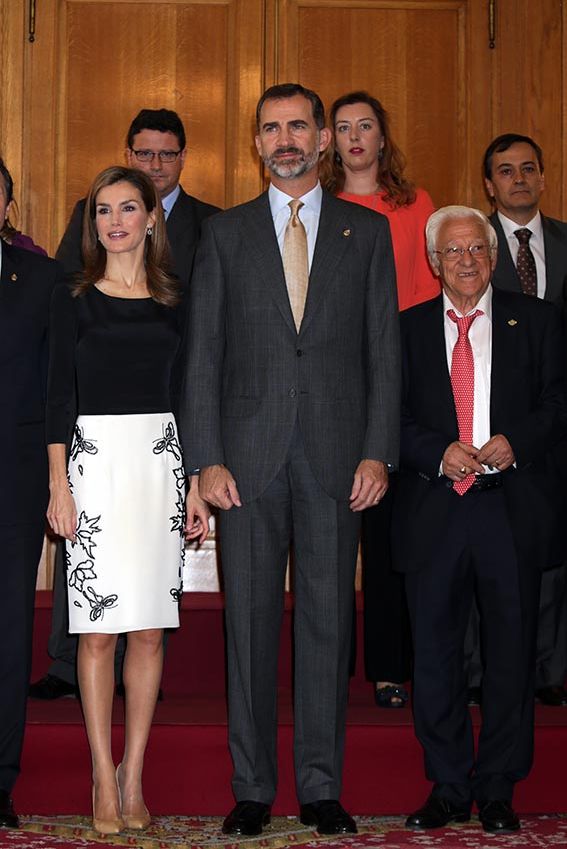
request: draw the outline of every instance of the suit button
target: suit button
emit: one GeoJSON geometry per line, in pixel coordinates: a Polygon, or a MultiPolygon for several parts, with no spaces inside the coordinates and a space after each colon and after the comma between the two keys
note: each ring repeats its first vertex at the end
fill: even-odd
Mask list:
{"type": "Polygon", "coordinates": [[[299,358],[300,357],[303,355],[303,351],[301,349],[297,349],[296,354],[299,358]]]}
{"type": "Polygon", "coordinates": [[[293,398],[296,397],[297,393],[296,389],[295,388],[291,388],[289,391],[289,396],[293,398]]]}

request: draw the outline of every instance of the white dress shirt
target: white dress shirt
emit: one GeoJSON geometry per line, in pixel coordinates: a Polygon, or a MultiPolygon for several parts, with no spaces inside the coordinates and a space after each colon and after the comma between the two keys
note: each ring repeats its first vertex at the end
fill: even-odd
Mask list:
{"type": "MultiPolygon", "coordinates": [[[[297,214],[305,227],[307,238],[309,271],[311,269],[318,229],[322,200],[322,189],[319,182],[315,187],[307,193],[299,198],[304,205],[297,214]]],[[[271,183],[268,192],[270,207],[279,248],[282,255],[286,227],[290,219],[290,210],[289,203],[293,198],[277,188],[271,183]]]]}
{"type": "MultiPolygon", "coordinates": [[[[484,313],[476,317],[470,327],[468,335],[474,357],[474,400],[473,423],[473,445],[479,450],[491,437],[490,424],[491,365],[492,343],[492,288],[490,284],[476,307],[467,314],[480,310],[484,313]]],[[[452,308],[458,317],[463,316],[454,306],[444,291],[443,293],[444,326],[447,363],[450,374],[453,350],[458,338],[458,326],[446,313],[452,308]]],[[[499,470],[485,467],[485,473],[496,472],[499,470]]]]}
{"type": "Polygon", "coordinates": [[[164,212],[166,222],[172,209],[179,196],[180,192],[180,187],[178,183],[177,186],[161,201],[164,212]]]}
{"type": "Polygon", "coordinates": [[[502,226],[510,251],[514,265],[517,265],[517,258],[519,246],[519,242],[514,233],[523,227],[531,231],[532,235],[528,243],[535,260],[537,277],[537,298],[544,298],[546,287],[545,249],[541,216],[539,210],[536,214],[526,225],[520,225],[508,218],[498,210],[498,217],[502,226]]]}

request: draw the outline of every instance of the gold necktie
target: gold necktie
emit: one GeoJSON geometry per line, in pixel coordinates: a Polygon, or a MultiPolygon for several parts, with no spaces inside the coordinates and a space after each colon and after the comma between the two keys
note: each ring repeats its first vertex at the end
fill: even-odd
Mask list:
{"type": "Polygon", "coordinates": [[[298,211],[304,205],[299,199],[294,199],[289,202],[290,211],[290,218],[285,231],[283,250],[283,267],[291,308],[298,333],[303,318],[309,278],[307,238],[305,228],[298,215],[298,211]]]}

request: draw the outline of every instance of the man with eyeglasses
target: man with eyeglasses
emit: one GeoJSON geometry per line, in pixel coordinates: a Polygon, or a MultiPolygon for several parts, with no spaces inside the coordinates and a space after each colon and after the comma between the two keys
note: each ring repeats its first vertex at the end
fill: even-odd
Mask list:
{"type": "Polygon", "coordinates": [[[425,804],[406,819],[408,829],[431,829],[469,820],[473,801],[485,832],[508,833],[521,828],[512,804],[515,783],[528,775],[533,758],[533,709],[538,602],[541,570],[557,561],[563,550],[560,480],[549,452],[567,433],[561,314],[550,304],[490,286],[497,260],[497,235],[482,211],[453,205],[436,211],[429,219],[425,234],[432,271],[441,279],[442,295],[401,313],[403,367],[400,468],[393,519],[394,568],[404,573],[414,645],[413,709],[416,734],[424,750],[426,774],[434,786],[425,804]],[[476,754],[464,666],[465,636],[474,596],[478,599],[484,645],[485,672],[482,723],[476,754]]]}
{"type": "MultiPolygon", "coordinates": [[[[208,204],[186,193],[179,183],[187,155],[185,130],[182,122],[176,112],[166,109],[143,109],[138,114],[128,129],[125,154],[128,166],[142,170],[152,179],[160,196],[166,217],[166,227],[171,249],[174,271],[184,286],[188,285],[192,270],[194,255],[199,238],[202,221],[220,210],[216,207],[208,204]]],[[[68,274],[77,273],[82,269],[81,244],[82,222],[85,202],[82,198],[76,205],[67,228],[55,256],[68,274]]]]}
{"type": "MultiPolygon", "coordinates": [[[[567,280],[567,223],[550,218],[539,211],[539,204],[544,188],[544,167],[542,150],[531,137],[510,133],[496,137],[488,146],[483,159],[484,185],[495,209],[490,219],[498,237],[499,255],[492,282],[495,287],[539,297],[563,308],[565,284],[567,280]]],[[[536,695],[539,701],[549,706],[567,706],[565,683],[567,678],[567,565],[562,562],[542,574],[536,666],[536,695]]],[[[479,704],[482,699],[482,667],[477,613],[472,618],[467,641],[466,661],[469,675],[469,704],[479,704]]]]}
{"type": "MultiPolygon", "coordinates": [[[[202,221],[220,210],[186,193],[179,183],[187,152],[185,130],[177,112],[165,109],[142,109],[129,127],[126,144],[126,159],[129,166],[145,171],[152,179],[160,196],[166,217],[166,228],[171,250],[174,271],[184,288],[188,288],[202,221]]],[[[51,634],[49,639],[48,650],[53,662],[45,676],[30,685],[29,694],[32,698],[48,700],[75,695],[77,691],[76,670],[77,636],[69,636],[62,547],[59,547],[56,563],[51,634]]],[[[85,202],[84,197],[76,205],[55,256],[69,275],[82,270],[81,240],[82,225],[85,202]]],[[[116,677],[120,682],[124,642],[120,639],[116,655],[116,677]]]]}

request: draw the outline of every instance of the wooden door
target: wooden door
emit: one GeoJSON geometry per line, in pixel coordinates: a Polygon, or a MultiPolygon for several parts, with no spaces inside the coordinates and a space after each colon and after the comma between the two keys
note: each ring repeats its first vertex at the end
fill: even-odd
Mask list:
{"type": "Polygon", "coordinates": [[[270,23],[278,38],[279,46],[271,68],[272,78],[280,81],[296,79],[319,92],[328,108],[336,97],[353,90],[365,89],[381,101],[390,114],[394,138],[406,156],[408,176],[431,193],[435,204],[460,203],[483,205],[485,201],[480,180],[480,158],[491,133],[491,99],[490,76],[492,57],[488,44],[488,3],[483,0],[367,0],[279,0],[272,8],[270,23]]]}
{"type": "Polygon", "coordinates": [[[259,167],[252,149],[252,114],[262,83],[263,53],[263,0],[111,0],[42,0],[35,3],[35,41],[27,40],[29,2],[3,0],[2,18],[8,28],[2,46],[11,53],[12,63],[4,59],[3,66],[14,68],[8,82],[18,95],[15,103],[5,98],[2,111],[3,148],[15,175],[25,229],[51,252],[55,250],[76,199],[84,195],[94,175],[107,165],[124,162],[125,135],[132,119],[141,108],[170,108],[178,112],[187,129],[188,156],[181,183],[191,193],[223,208],[255,194],[260,186],[259,167]]]}

